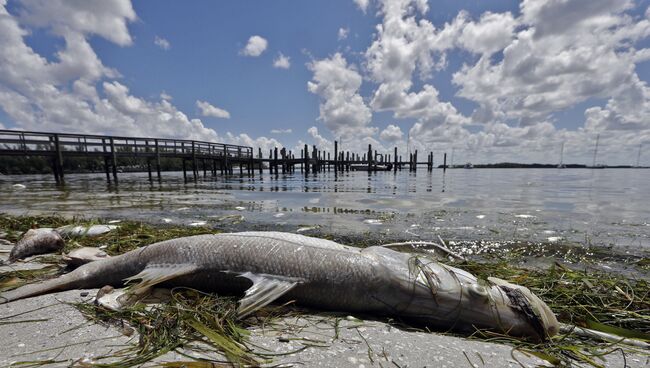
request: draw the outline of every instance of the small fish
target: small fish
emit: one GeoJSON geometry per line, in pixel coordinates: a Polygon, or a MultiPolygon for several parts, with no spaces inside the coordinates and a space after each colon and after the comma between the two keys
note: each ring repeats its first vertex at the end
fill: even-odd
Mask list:
{"type": "Polygon", "coordinates": [[[68,253],[62,256],[62,258],[65,263],[72,267],[78,267],[82,265],[93,261],[102,260],[110,257],[107,253],[100,249],[92,247],[83,247],[81,248],[75,249],[68,253]]]}
{"type": "Polygon", "coordinates": [[[73,237],[98,236],[106,233],[118,228],[118,225],[102,225],[80,226],[68,225],[55,229],[59,234],[65,237],[73,237]]]}
{"type": "Polygon", "coordinates": [[[29,256],[59,251],[62,250],[65,244],[60,234],[56,230],[49,228],[40,228],[38,229],[29,229],[24,235],[14,246],[11,251],[9,257],[9,262],[14,262],[29,256]]]}

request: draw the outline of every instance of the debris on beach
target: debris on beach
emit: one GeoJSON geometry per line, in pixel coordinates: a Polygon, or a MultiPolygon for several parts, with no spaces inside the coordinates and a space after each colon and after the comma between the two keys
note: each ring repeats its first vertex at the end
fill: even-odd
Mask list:
{"type": "Polygon", "coordinates": [[[65,243],[59,232],[51,228],[42,228],[38,229],[31,229],[27,231],[19,241],[15,244],[10,253],[9,258],[9,262],[13,262],[30,256],[53,252],[57,252],[63,249],[65,243]]]}
{"type": "Polygon", "coordinates": [[[12,187],[13,189],[18,190],[26,189],[26,186],[22,184],[13,184],[12,187]]]}
{"type": "Polygon", "coordinates": [[[365,224],[372,225],[382,225],[383,223],[383,221],[378,219],[366,219],[363,221],[365,224]]]}
{"type": "Polygon", "coordinates": [[[92,247],[83,247],[72,250],[68,253],[63,255],[62,259],[68,266],[73,267],[78,267],[84,264],[94,261],[105,259],[111,257],[101,249],[92,247]]]}
{"type": "Polygon", "coordinates": [[[321,227],[317,225],[315,226],[311,226],[301,227],[296,230],[297,233],[307,232],[308,231],[315,230],[321,227]]]}
{"type": "Polygon", "coordinates": [[[195,221],[190,223],[187,225],[193,227],[205,226],[208,223],[205,221],[195,221]]]}
{"type": "Polygon", "coordinates": [[[535,217],[534,215],[526,214],[516,214],[518,215],[514,215],[514,217],[521,218],[525,218],[525,219],[529,218],[533,218],[535,217]]]}
{"type": "Polygon", "coordinates": [[[92,237],[102,235],[118,228],[118,225],[96,225],[84,226],[78,225],[76,226],[72,225],[68,225],[57,228],[56,231],[62,236],[71,238],[74,237],[92,237]]]}

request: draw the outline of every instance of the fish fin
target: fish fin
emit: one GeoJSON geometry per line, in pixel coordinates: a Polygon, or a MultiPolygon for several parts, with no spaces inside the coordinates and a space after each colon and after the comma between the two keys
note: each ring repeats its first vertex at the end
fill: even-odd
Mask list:
{"type": "Polygon", "coordinates": [[[129,288],[129,293],[138,295],[147,293],[151,287],[160,283],[185,275],[191,274],[197,270],[197,266],[193,264],[154,264],[148,266],[141,272],[133,276],[124,279],[125,283],[137,280],[141,280],[139,283],[134,285],[129,288]]]}
{"type": "Polygon", "coordinates": [[[239,276],[245,277],[252,281],[253,285],[245,291],[245,296],[241,299],[237,314],[239,318],[243,318],[277,299],[293,288],[302,281],[302,279],[279,276],[263,274],[255,274],[247,271],[239,276]]]}

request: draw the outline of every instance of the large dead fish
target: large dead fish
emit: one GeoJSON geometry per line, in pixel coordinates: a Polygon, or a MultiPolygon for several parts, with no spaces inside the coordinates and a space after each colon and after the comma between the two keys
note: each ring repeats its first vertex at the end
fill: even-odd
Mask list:
{"type": "Polygon", "coordinates": [[[229,234],[203,235],[174,239],[154,244],[108,259],[92,262],[58,278],[24,286],[0,295],[0,304],[54,291],[81,288],[97,288],[107,285],[120,286],[126,281],[141,281],[128,290],[134,295],[140,295],[155,285],[184,286],[223,293],[244,293],[238,309],[239,316],[243,317],[276,300],[294,300],[300,304],[322,309],[370,313],[406,317],[435,327],[461,329],[486,328],[511,335],[540,340],[556,334],[559,328],[556,318],[548,306],[526,288],[493,278],[483,281],[464,271],[418,255],[397,252],[383,247],[354,248],[326,240],[279,232],[246,232],[229,234]]]}

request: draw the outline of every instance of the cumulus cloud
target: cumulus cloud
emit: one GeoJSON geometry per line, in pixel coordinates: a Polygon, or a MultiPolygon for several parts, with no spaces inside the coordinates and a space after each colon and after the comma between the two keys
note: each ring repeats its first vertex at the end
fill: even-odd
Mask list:
{"type": "Polygon", "coordinates": [[[349,28],[344,28],[340,27],[338,31],[338,40],[343,40],[347,38],[349,34],[349,28]]]}
{"type": "Polygon", "coordinates": [[[309,91],[319,96],[321,100],[320,109],[320,116],[326,127],[336,135],[348,138],[359,136],[368,136],[376,133],[376,129],[368,125],[371,120],[371,112],[359,93],[362,82],[362,78],[358,71],[348,63],[339,52],[328,58],[314,61],[308,64],[308,68],[313,72],[313,78],[307,85],[309,91]]]}
{"type": "MultiPolygon", "coordinates": [[[[273,138],[261,137],[253,138],[246,134],[242,133],[237,135],[227,132],[225,138],[225,143],[254,147],[252,148],[256,149],[261,149],[264,156],[271,149],[276,147],[280,148],[283,147],[283,144],[277,140],[273,138]]],[[[257,156],[258,150],[254,150],[254,155],[257,156]]]]}
{"type": "Polygon", "coordinates": [[[290,63],[290,57],[286,56],[281,53],[279,53],[277,57],[274,59],[273,63],[273,67],[278,68],[285,69],[289,69],[291,64],[290,63]]]}
{"type": "MultiPolygon", "coordinates": [[[[26,1],[20,4],[16,15],[9,13],[4,1],[0,0],[0,107],[9,117],[12,129],[118,135],[148,136],[155,132],[156,137],[217,141],[258,146],[280,145],[278,141],[264,137],[254,138],[244,135],[231,135],[221,136],[214,130],[205,126],[200,119],[191,119],[171,103],[171,96],[163,91],[158,100],[149,100],[133,95],[125,84],[116,80],[120,76],[118,71],[105,67],[86,39],[95,34],[121,46],[127,46],[133,43],[126,24],[137,19],[129,1],[115,0],[90,1],[75,3],[64,1],[26,1]],[[64,47],[55,54],[53,61],[49,61],[26,44],[25,39],[33,29],[45,29],[51,32],[51,37],[60,37],[64,42],[64,47]]],[[[198,101],[209,114],[226,117],[229,113],[202,101],[198,101]]]]}
{"type": "Polygon", "coordinates": [[[230,119],[230,113],[223,109],[216,107],[205,101],[196,100],[196,105],[200,110],[202,116],[209,116],[219,118],[230,119]]]}
{"type": "MultiPolygon", "coordinates": [[[[650,19],[626,13],[635,7],[631,1],[597,0],[586,2],[525,0],[520,5],[521,15],[516,17],[510,12],[485,12],[476,18],[461,10],[452,20],[438,28],[425,18],[429,6],[424,0],[378,1],[381,20],[373,41],[364,54],[367,77],[373,84],[370,94],[369,105],[373,111],[389,111],[397,119],[416,119],[410,131],[414,147],[424,148],[434,146],[471,152],[483,151],[489,157],[521,157],[522,151],[528,159],[548,160],[547,150],[557,150],[558,142],[567,141],[567,154],[585,158],[593,148],[593,139],[598,132],[612,132],[601,136],[601,146],[639,145],[650,137],[650,121],[644,118],[650,111],[650,88],[636,75],[635,64],[650,60],[650,49],[641,48],[639,41],[650,37],[650,19]],[[437,89],[429,80],[433,74],[448,67],[447,53],[453,50],[467,51],[471,56],[464,59],[465,64],[453,73],[452,81],[458,88],[457,96],[470,100],[478,105],[470,116],[463,115],[451,102],[442,100],[437,89]],[[554,114],[588,101],[605,99],[606,103],[586,108],[584,125],[574,132],[555,128],[554,114]]],[[[388,137],[389,131],[383,130],[379,138],[388,137]]]]}
{"type": "Polygon", "coordinates": [[[171,47],[171,45],[169,41],[165,39],[158,36],[155,36],[154,40],[154,44],[164,50],[169,50],[171,47]]]}
{"type": "MultiPolygon", "coordinates": [[[[634,64],[640,54],[634,47],[635,42],[650,35],[650,22],[647,18],[636,22],[624,12],[631,4],[625,1],[595,0],[579,5],[575,2],[544,2],[531,0],[522,2],[518,31],[512,34],[512,40],[503,47],[503,58],[496,62],[484,53],[474,65],[467,65],[453,75],[453,81],[460,89],[458,95],[477,102],[480,106],[477,116],[499,117],[507,119],[516,119],[523,125],[545,120],[547,115],[573,106],[590,98],[611,98],[622,89],[637,89],[634,64]]],[[[501,19],[501,23],[510,24],[510,19],[501,19]]],[[[501,29],[514,29],[509,26],[501,29]]]]}
{"type": "Polygon", "coordinates": [[[272,129],[270,132],[273,134],[288,134],[292,133],[292,129],[288,128],[289,129],[272,129]]]}
{"type": "Polygon", "coordinates": [[[264,38],[258,35],[255,35],[250,37],[246,46],[241,50],[241,54],[246,56],[257,57],[261,55],[266,49],[268,45],[268,41],[264,38]]]}
{"type": "Polygon", "coordinates": [[[425,81],[433,70],[444,66],[443,52],[454,46],[455,32],[437,32],[432,23],[425,19],[416,19],[425,14],[428,9],[426,2],[416,0],[412,5],[409,1],[397,2],[386,0],[382,2],[381,12],[385,15],[382,24],[377,27],[378,31],[376,38],[365,53],[368,70],[373,81],[378,84],[371,101],[370,106],[376,111],[393,111],[395,118],[416,118],[419,124],[433,127],[443,124],[464,124],[470,122],[451,103],[438,100],[439,93],[433,85],[425,83],[419,91],[412,91],[413,79],[418,76],[425,81]]]}
{"type": "Polygon", "coordinates": [[[380,134],[380,139],[389,143],[394,143],[400,141],[403,137],[403,133],[400,127],[396,126],[397,125],[389,124],[380,134]]]}
{"type": "Polygon", "coordinates": [[[62,36],[70,34],[92,34],[100,36],[120,46],[127,46],[132,44],[132,39],[128,30],[127,24],[136,20],[136,15],[130,0],[83,1],[79,2],[72,2],[64,0],[27,0],[20,3],[19,15],[21,22],[29,26],[51,29],[56,34],[62,36]]]}
{"type": "Polygon", "coordinates": [[[364,14],[366,13],[369,4],[369,0],[353,0],[355,3],[364,14]]]}

